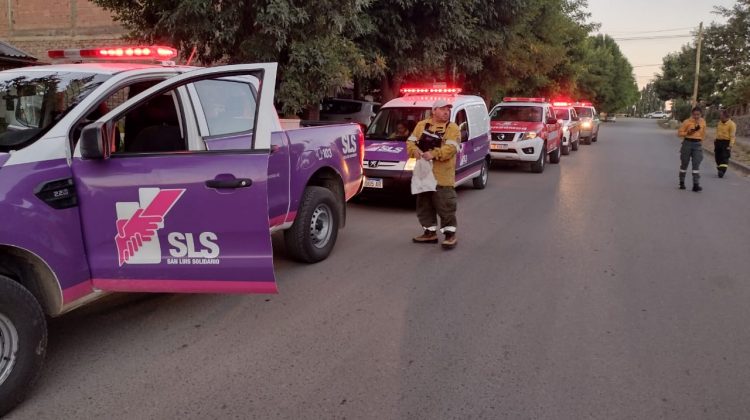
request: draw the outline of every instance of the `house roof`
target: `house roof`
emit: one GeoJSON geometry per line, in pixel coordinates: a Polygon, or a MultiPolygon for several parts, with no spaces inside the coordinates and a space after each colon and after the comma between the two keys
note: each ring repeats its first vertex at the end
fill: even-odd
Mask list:
{"type": "Polygon", "coordinates": [[[21,63],[33,63],[37,62],[37,58],[5,42],[0,41],[0,60],[21,63]]]}

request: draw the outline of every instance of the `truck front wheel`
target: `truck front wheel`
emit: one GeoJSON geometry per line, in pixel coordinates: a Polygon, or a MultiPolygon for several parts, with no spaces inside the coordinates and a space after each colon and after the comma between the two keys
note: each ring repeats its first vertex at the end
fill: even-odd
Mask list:
{"type": "Polygon", "coordinates": [[[47,328],[45,316],[39,303],[31,293],[18,283],[9,278],[0,275],[0,416],[5,415],[23,400],[39,376],[46,352],[47,344],[47,328]]]}
{"type": "Polygon", "coordinates": [[[318,262],[328,257],[334,246],[337,238],[340,221],[340,206],[333,192],[327,188],[315,186],[310,186],[305,189],[297,216],[293,225],[284,233],[286,248],[291,257],[302,262],[311,263],[318,262]]]}

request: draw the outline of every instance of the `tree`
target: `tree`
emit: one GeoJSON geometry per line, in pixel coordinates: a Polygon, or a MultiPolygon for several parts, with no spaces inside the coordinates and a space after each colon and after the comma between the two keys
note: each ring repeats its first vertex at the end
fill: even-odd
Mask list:
{"type": "Polygon", "coordinates": [[[596,104],[601,111],[608,113],[620,111],[634,102],[638,95],[638,90],[633,73],[632,67],[628,61],[622,54],[616,42],[609,36],[600,35],[589,37],[587,41],[584,71],[578,81],[581,94],[596,104]]]}
{"type": "Polygon", "coordinates": [[[223,62],[234,63],[252,61],[277,61],[280,65],[277,99],[285,112],[294,113],[306,108],[315,118],[320,99],[344,85],[355,75],[372,76],[383,69],[375,57],[365,55],[352,40],[370,30],[368,22],[362,19],[362,8],[368,6],[369,1],[355,0],[334,1],[250,0],[224,1],[200,0],[145,0],[134,2],[127,0],[92,0],[97,4],[114,13],[115,18],[130,30],[131,39],[148,42],[167,42],[178,47],[180,51],[189,52],[195,49],[197,59],[206,65],[223,62]]]}
{"type": "MultiPolygon", "coordinates": [[[[662,100],[680,99],[687,100],[692,97],[694,83],[696,48],[686,44],[679,52],[669,54],[663,59],[662,74],[657,77],[654,83],[654,87],[656,92],[662,100]]],[[[717,79],[715,70],[712,64],[712,57],[708,54],[701,54],[701,67],[699,77],[699,88],[698,95],[699,101],[709,103],[716,101],[716,87],[717,79]]]]}

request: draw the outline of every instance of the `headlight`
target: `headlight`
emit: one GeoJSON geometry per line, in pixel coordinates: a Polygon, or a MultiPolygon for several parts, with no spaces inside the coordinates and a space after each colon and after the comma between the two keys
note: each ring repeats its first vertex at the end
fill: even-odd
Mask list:
{"type": "Polygon", "coordinates": [[[592,124],[590,123],[592,122],[587,121],[585,122],[583,122],[582,125],[583,128],[590,128],[592,124]]]}
{"type": "Polygon", "coordinates": [[[527,132],[523,135],[522,140],[526,140],[533,139],[537,137],[537,133],[535,132],[527,132]]]}
{"type": "Polygon", "coordinates": [[[414,158],[409,158],[406,163],[404,169],[404,170],[408,171],[412,171],[415,167],[416,163],[416,159],[414,158]]]}

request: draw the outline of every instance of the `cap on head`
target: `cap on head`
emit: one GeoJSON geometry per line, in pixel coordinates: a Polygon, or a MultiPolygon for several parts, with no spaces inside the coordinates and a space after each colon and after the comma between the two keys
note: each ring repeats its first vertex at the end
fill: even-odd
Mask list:
{"type": "Polygon", "coordinates": [[[443,99],[438,99],[433,103],[432,107],[433,111],[435,109],[446,107],[452,107],[452,104],[451,104],[447,101],[443,99]]]}

